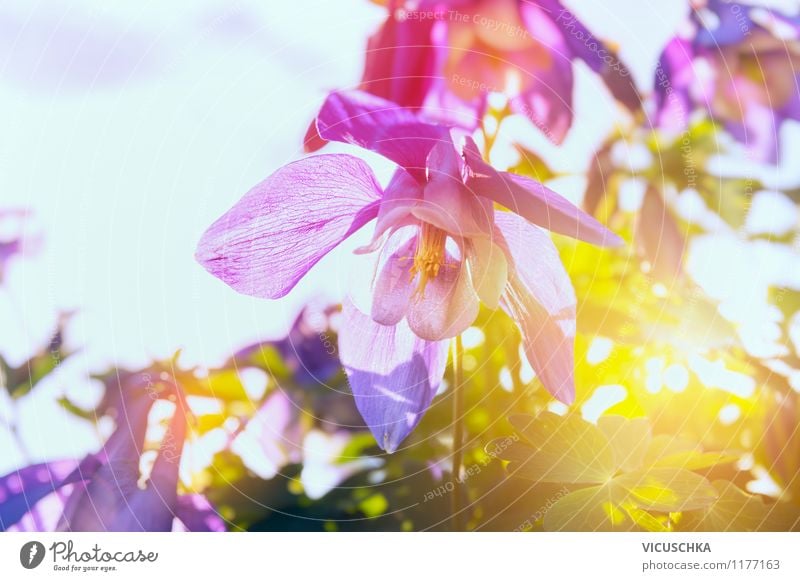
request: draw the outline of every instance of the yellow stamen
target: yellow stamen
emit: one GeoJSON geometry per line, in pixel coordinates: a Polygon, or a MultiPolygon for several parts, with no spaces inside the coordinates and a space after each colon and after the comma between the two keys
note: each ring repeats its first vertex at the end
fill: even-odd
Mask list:
{"type": "Polygon", "coordinates": [[[426,284],[438,275],[441,267],[445,264],[446,252],[445,254],[446,232],[427,223],[423,223],[418,241],[416,252],[413,258],[413,264],[410,270],[410,276],[412,281],[418,273],[420,276],[415,295],[423,298],[426,284]]]}

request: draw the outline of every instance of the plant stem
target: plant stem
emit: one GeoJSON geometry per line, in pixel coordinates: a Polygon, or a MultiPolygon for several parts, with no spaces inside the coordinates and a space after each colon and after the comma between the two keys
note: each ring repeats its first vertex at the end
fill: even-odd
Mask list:
{"type": "Polygon", "coordinates": [[[452,359],[453,381],[453,423],[452,427],[453,433],[452,476],[454,487],[451,497],[451,506],[453,529],[457,532],[463,530],[462,519],[462,498],[460,480],[463,458],[464,436],[464,402],[462,369],[463,347],[461,336],[455,338],[453,344],[452,359]]]}

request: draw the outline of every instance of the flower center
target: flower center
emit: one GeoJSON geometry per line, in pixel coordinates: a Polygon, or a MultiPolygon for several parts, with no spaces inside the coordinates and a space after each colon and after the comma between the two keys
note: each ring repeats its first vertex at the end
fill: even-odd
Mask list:
{"type": "Polygon", "coordinates": [[[424,290],[427,283],[438,275],[441,268],[445,263],[446,256],[445,252],[446,232],[427,223],[423,223],[418,241],[416,252],[413,258],[413,264],[410,270],[411,281],[418,273],[420,277],[415,294],[419,297],[424,296],[424,290]]]}

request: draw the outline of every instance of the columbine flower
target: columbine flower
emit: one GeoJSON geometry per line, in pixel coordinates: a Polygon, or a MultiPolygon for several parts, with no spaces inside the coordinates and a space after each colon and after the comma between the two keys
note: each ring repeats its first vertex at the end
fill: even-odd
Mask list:
{"type": "Polygon", "coordinates": [[[460,156],[447,127],[424,123],[407,109],[362,92],[331,93],[317,118],[317,128],[324,139],[351,143],[383,155],[400,166],[384,192],[365,162],[346,154],[320,155],[288,164],[256,186],[207,230],[198,246],[196,258],[210,272],[243,294],[274,299],[285,296],[313,265],[345,239],[372,220],[377,220],[372,242],[357,252],[373,256],[367,301],[358,292],[344,302],[338,348],[359,410],[382,448],[392,452],[419,421],[437,391],[446,365],[448,341],[474,323],[481,302],[491,309],[502,307],[517,323],[523,335],[526,354],[547,389],[564,403],[574,399],[573,364],[575,301],[573,289],[548,234],[533,224],[596,244],[613,245],[620,240],[593,219],[535,180],[495,170],[485,162],[469,137],[460,156]],[[494,210],[496,202],[514,213],[494,210]]]}
{"type": "MultiPolygon", "coordinates": [[[[360,89],[414,110],[420,109],[430,119],[475,129],[485,114],[487,95],[492,92],[505,93],[511,100],[511,109],[529,119],[553,142],[562,143],[572,123],[573,63],[579,58],[603,79],[616,99],[633,111],[640,107],[640,98],[628,70],[612,49],[592,35],[586,27],[557,0],[426,0],[407,2],[392,0],[389,4],[389,15],[381,27],[369,40],[360,89]]],[[[325,143],[311,126],[306,138],[306,149],[313,152],[325,143]]]]}
{"type": "Polygon", "coordinates": [[[672,39],[662,54],[656,73],[655,90],[658,124],[663,128],[677,132],[684,131],[694,108],[707,109],[711,116],[722,123],[737,140],[745,144],[755,160],[775,161],[778,150],[778,134],[785,119],[800,120],[800,97],[797,90],[800,61],[800,18],[786,16],[774,10],[741,4],[732,4],[719,0],[698,0],[690,19],[690,33],[672,39]]]}
{"type": "Polygon", "coordinates": [[[224,522],[202,495],[177,495],[178,469],[183,447],[186,424],[184,405],[179,401],[148,478],[144,482],[140,470],[140,458],[143,451],[149,413],[157,396],[155,391],[146,389],[142,377],[121,385],[118,392],[108,393],[104,404],[116,416],[117,428],[99,452],[80,460],[62,460],[29,466],[0,477],[0,530],[137,531],[171,531],[176,518],[180,528],[193,531],[225,531],[224,522]]]}

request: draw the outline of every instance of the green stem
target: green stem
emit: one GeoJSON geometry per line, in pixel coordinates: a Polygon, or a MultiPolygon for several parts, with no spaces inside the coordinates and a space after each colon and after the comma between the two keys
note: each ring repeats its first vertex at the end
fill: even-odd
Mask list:
{"type": "Polygon", "coordinates": [[[453,529],[457,532],[463,530],[462,517],[463,510],[461,488],[459,481],[460,479],[463,460],[464,434],[464,403],[462,367],[463,347],[461,336],[455,338],[453,344],[452,359],[453,381],[453,423],[452,427],[453,433],[452,476],[454,487],[451,497],[451,506],[453,529]]]}

